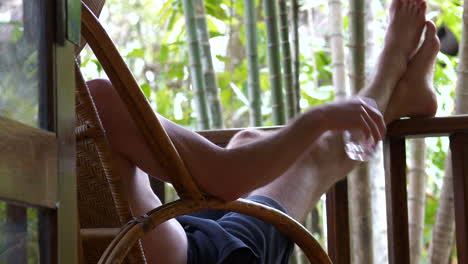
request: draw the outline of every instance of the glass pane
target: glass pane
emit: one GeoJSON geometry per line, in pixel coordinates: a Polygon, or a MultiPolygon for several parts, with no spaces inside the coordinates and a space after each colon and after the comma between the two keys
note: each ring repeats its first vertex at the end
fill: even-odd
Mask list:
{"type": "Polygon", "coordinates": [[[45,9],[43,5],[44,1],[18,0],[0,0],[0,116],[16,120],[32,126],[39,127],[41,123],[39,115],[41,102],[41,87],[45,87],[44,83],[46,78],[45,63],[46,42],[45,25],[45,9]]]}
{"type": "Polygon", "coordinates": [[[39,245],[38,218],[39,210],[35,208],[28,208],[7,203],[0,201],[0,263],[14,263],[21,264],[40,263],[39,245]]]}

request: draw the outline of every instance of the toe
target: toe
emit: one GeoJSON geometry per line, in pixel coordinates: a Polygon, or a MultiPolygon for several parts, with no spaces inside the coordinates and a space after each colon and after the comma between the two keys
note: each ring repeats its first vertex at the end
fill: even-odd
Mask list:
{"type": "Polygon", "coordinates": [[[423,1],[420,5],[420,11],[424,16],[426,13],[427,9],[427,5],[425,1],[423,1]]]}
{"type": "Polygon", "coordinates": [[[428,70],[432,68],[435,59],[439,50],[439,45],[440,47],[439,41],[436,34],[436,27],[432,21],[428,21],[426,24],[426,30],[424,43],[410,62],[410,64],[418,64],[418,68],[422,70],[428,70]]]}
{"type": "Polygon", "coordinates": [[[438,52],[440,48],[440,42],[437,36],[437,29],[435,25],[432,21],[428,21],[424,24],[426,25],[425,42],[426,46],[428,46],[427,49],[430,49],[429,53],[431,53],[431,56],[435,57],[438,52]]]}
{"type": "Polygon", "coordinates": [[[390,7],[390,13],[394,13],[401,5],[403,0],[392,0],[390,7]]]}
{"type": "Polygon", "coordinates": [[[425,35],[426,39],[431,38],[432,38],[436,37],[436,33],[437,29],[433,21],[428,20],[430,21],[426,21],[425,26],[426,24],[426,31],[425,35]]]}

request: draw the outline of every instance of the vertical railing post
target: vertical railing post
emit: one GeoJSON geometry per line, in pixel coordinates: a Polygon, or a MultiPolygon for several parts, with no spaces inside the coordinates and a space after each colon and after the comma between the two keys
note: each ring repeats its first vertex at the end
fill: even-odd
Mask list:
{"type": "Polygon", "coordinates": [[[458,263],[468,263],[468,133],[455,133],[450,136],[450,145],[452,156],[452,163],[454,191],[455,225],[456,223],[456,239],[458,263]]]}
{"type": "Polygon", "coordinates": [[[347,178],[339,182],[327,192],[326,200],[327,214],[327,226],[328,248],[328,253],[330,258],[334,264],[347,264],[351,263],[350,258],[350,246],[349,223],[348,198],[347,178]]]}
{"type": "Polygon", "coordinates": [[[410,264],[409,249],[408,218],[407,198],[406,179],[406,164],[405,141],[405,137],[389,137],[385,140],[384,147],[386,191],[387,209],[388,240],[389,258],[389,264],[410,264]]]}

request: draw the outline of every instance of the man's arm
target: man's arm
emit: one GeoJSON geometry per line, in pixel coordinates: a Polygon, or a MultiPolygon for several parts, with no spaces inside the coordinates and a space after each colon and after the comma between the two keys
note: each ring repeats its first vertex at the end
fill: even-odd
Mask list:
{"type": "Polygon", "coordinates": [[[185,129],[173,123],[162,117],[160,119],[192,175],[199,186],[206,192],[226,200],[235,199],[251,191],[272,181],[281,175],[295,163],[304,153],[309,152],[312,145],[325,131],[331,130],[338,131],[356,129],[363,130],[367,136],[372,136],[378,140],[382,139],[385,128],[381,115],[377,111],[361,100],[357,99],[352,101],[322,106],[308,111],[292,121],[286,126],[273,133],[269,133],[247,144],[232,148],[226,149],[218,147],[199,135],[185,129]]]}
{"type": "Polygon", "coordinates": [[[318,116],[310,118],[315,120],[305,120],[307,116],[302,116],[289,125],[250,143],[239,147],[226,149],[217,146],[201,136],[175,124],[162,117],[159,117],[167,132],[196,182],[203,191],[226,200],[233,200],[248,192],[268,183],[280,175],[290,167],[324,131],[323,123],[318,116]]]}
{"type": "MultiPolygon", "coordinates": [[[[368,136],[372,135],[375,139],[380,140],[385,129],[381,114],[375,109],[362,100],[356,99],[345,102],[324,105],[308,111],[292,121],[285,127],[272,134],[245,145],[230,149],[220,148],[199,135],[160,117],[161,122],[180,154],[195,181],[203,191],[226,200],[236,199],[242,195],[268,183],[278,177],[298,160],[323,133],[328,130],[339,131],[356,129],[361,130],[368,136]]],[[[169,178],[158,163],[158,159],[147,145],[139,129],[133,121],[120,98],[110,83],[105,80],[95,80],[88,83],[112,150],[121,155],[147,173],[167,182],[169,178]]]]}

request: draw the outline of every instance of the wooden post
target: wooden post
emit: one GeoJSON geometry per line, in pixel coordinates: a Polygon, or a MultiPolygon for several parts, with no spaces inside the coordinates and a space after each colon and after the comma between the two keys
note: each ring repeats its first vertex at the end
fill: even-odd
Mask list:
{"type": "Polygon", "coordinates": [[[406,179],[406,164],[405,141],[405,137],[390,137],[385,140],[384,147],[384,152],[386,188],[387,212],[388,238],[389,260],[389,264],[410,264],[409,249],[408,218],[407,198],[406,179]]]}
{"type": "Polygon", "coordinates": [[[458,263],[468,263],[468,133],[455,133],[450,136],[450,146],[452,154],[452,163],[454,191],[455,225],[458,263]]]}
{"type": "Polygon", "coordinates": [[[350,256],[350,245],[349,222],[348,199],[347,178],[335,184],[327,193],[326,199],[327,213],[327,226],[328,248],[328,253],[330,258],[334,264],[347,264],[351,263],[350,256]]]}
{"type": "Polygon", "coordinates": [[[56,264],[58,260],[57,255],[58,254],[57,249],[57,211],[48,209],[39,209],[38,212],[39,243],[40,259],[40,263],[56,264]]]}

